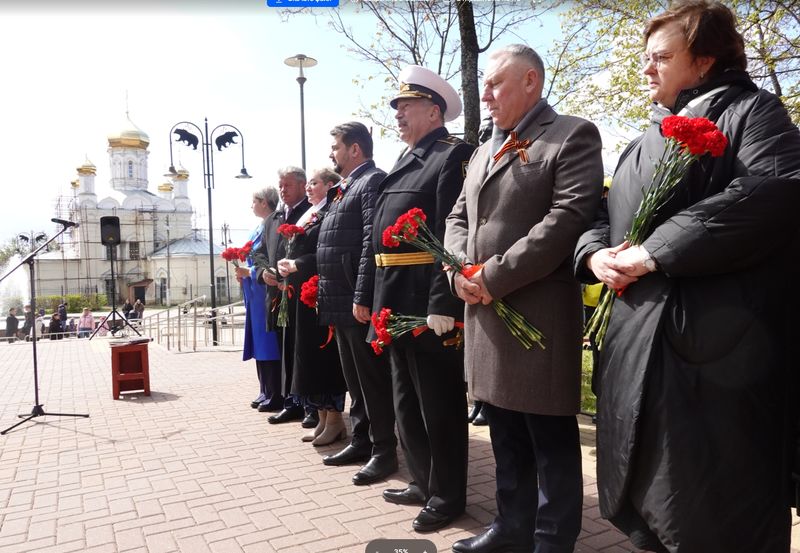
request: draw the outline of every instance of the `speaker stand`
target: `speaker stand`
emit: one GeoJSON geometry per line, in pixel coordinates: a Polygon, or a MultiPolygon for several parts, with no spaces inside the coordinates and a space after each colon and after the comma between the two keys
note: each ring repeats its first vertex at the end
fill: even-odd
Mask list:
{"type": "Polygon", "coordinates": [[[112,292],[111,297],[112,305],[112,309],[110,313],[104,317],[100,324],[94,331],[89,338],[89,340],[93,339],[102,327],[103,328],[109,318],[113,319],[109,331],[113,337],[118,330],[115,318],[119,317],[123,322],[123,329],[125,324],[139,336],[142,334],[134,327],[130,324],[126,317],[122,316],[117,310],[116,305],[116,285],[114,269],[114,257],[116,246],[116,244],[112,243],[110,244],[111,260],[111,270],[112,292]]]}

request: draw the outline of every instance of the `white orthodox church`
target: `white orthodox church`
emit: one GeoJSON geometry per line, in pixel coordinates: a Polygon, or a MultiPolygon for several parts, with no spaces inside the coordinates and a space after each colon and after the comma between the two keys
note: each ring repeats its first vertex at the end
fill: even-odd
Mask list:
{"type": "MultiPolygon", "coordinates": [[[[108,148],[111,176],[108,187],[96,188],[96,167],[87,159],[77,170],[78,178],[72,182],[73,192],[64,215],[80,225],[67,230],[60,250],[40,255],[36,264],[36,296],[99,293],[106,293],[110,297],[112,288],[111,247],[101,245],[100,218],[106,216],[119,216],[121,242],[116,248],[114,274],[117,302],[140,299],[146,304],[176,304],[210,292],[209,279],[209,241],[192,229],[193,210],[188,194],[189,172],[180,169],[170,182],[159,185],[156,194],[148,190],[148,136],[127,118],[126,129],[108,136],[108,148]]],[[[215,262],[216,282],[220,303],[226,303],[226,275],[224,262],[215,262]]],[[[215,245],[215,256],[221,255],[222,248],[215,245]]]]}

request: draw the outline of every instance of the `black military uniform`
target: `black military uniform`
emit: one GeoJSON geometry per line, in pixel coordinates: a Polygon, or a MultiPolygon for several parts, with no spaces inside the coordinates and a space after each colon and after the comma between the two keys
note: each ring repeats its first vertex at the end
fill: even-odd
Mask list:
{"type": "MultiPolygon", "coordinates": [[[[395,248],[386,248],[381,241],[384,229],[394,224],[398,216],[415,207],[423,210],[433,233],[442,241],[445,230],[445,220],[461,191],[467,163],[475,147],[450,135],[445,127],[439,127],[424,137],[401,158],[379,186],[373,225],[373,247],[376,254],[376,269],[373,311],[378,312],[385,307],[398,314],[423,316],[430,314],[450,316],[463,321],[464,303],[452,293],[440,263],[421,259],[420,250],[404,243],[395,248]]],[[[418,488],[425,497],[427,508],[453,517],[464,511],[466,498],[467,451],[466,401],[463,382],[463,351],[453,346],[445,346],[443,342],[455,336],[455,331],[439,336],[429,330],[415,338],[410,333],[391,344],[383,355],[389,354],[392,367],[393,396],[400,440],[413,481],[408,488],[418,488]]]]}

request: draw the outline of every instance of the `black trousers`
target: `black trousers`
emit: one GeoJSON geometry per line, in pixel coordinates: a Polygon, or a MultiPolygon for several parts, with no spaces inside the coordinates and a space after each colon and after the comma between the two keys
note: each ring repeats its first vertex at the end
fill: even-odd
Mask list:
{"type": "Polygon", "coordinates": [[[256,360],[257,373],[260,387],[260,393],[270,405],[283,406],[283,397],[281,389],[281,360],[276,360],[262,361],[256,360]]]}
{"type": "Polygon", "coordinates": [[[351,398],[350,418],[353,426],[352,444],[357,447],[372,442],[372,456],[396,455],[395,417],[392,399],[392,385],[391,372],[387,355],[376,356],[367,342],[368,325],[337,326],[335,331],[343,373],[351,398]]]}
{"type": "Polygon", "coordinates": [[[496,466],[496,498],[498,513],[493,525],[499,531],[525,544],[535,543],[534,553],[572,553],[581,527],[583,489],[580,446],[576,416],[547,416],[512,411],[484,403],[484,413],[488,420],[496,466]]]}
{"type": "Polygon", "coordinates": [[[449,514],[463,513],[466,502],[468,439],[466,413],[466,397],[463,390],[463,353],[454,349],[434,353],[417,351],[411,346],[393,344],[388,348],[391,363],[394,405],[400,441],[413,482],[420,488],[428,499],[427,505],[449,514]]]}
{"type": "MultiPolygon", "coordinates": [[[[293,374],[294,346],[294,330],[292,326],[288,326],[280,329],[281,335],[279,342],[281,346],[281,389],[284,400],[284,408],[288,409],[302,407],[302,403],[299,397],[291,394],[293,374]]],[[[290,309],[292,307],[290,302],[290,309]]]]}

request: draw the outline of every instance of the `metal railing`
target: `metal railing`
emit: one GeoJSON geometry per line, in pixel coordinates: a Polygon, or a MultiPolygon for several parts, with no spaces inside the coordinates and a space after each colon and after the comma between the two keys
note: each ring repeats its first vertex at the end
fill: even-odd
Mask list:
{"type": "Polygon", "coordinates": [[[216,307],[216,315],[213,315],[210,306],[206,305],[207,296],[202,296],[145,317],[141,320],[141,329],[158,343],[166,346],[168,350],[175,348],[179,351],[189,350],[196,351],[198,347],[211,347],[213,343],[211,327],[213,321],[217,320],[218,330],[217,345],[234,346],[243,344],[245,317],[245,310],[243,301],[216,307]]]}

